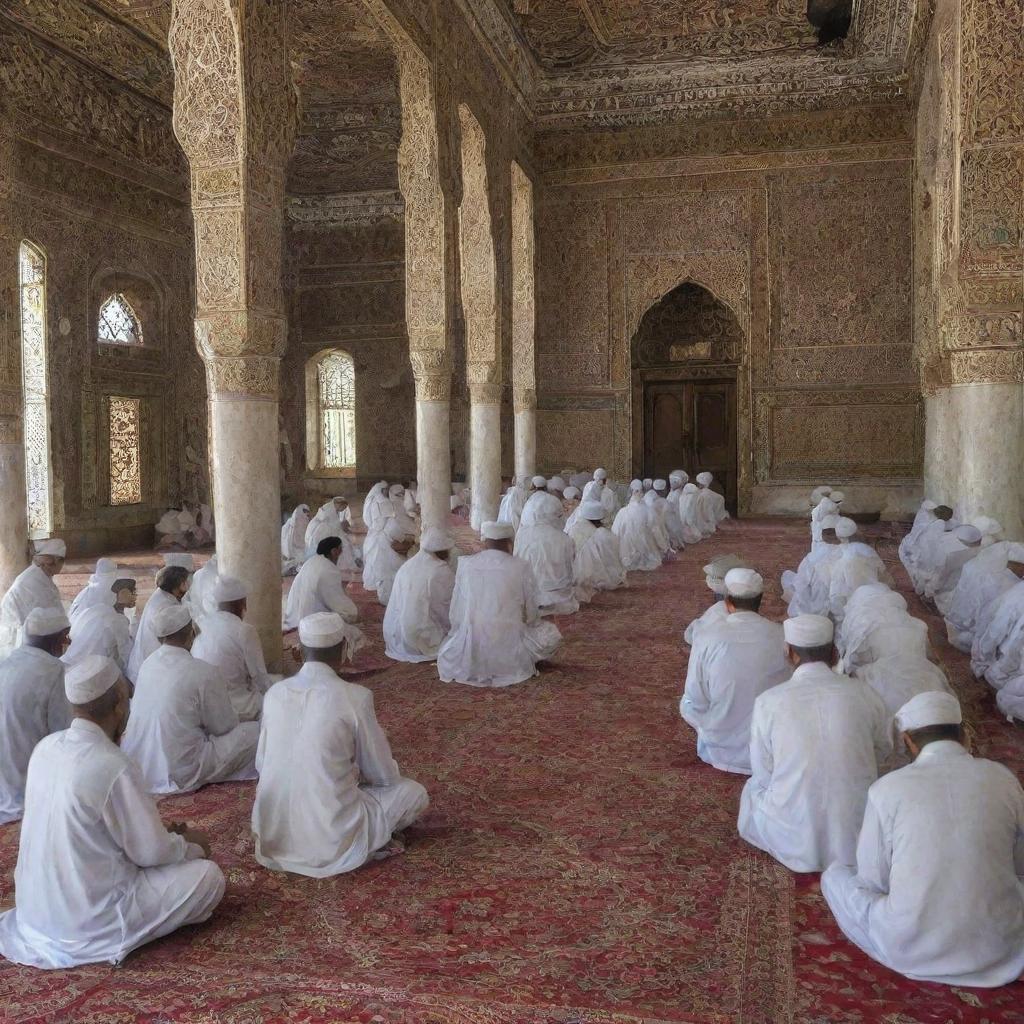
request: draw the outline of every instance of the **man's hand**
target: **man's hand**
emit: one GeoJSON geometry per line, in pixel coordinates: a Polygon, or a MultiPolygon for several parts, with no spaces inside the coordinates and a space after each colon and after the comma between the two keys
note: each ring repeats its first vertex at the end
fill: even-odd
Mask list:
{"type": "Polygon", "coordinates": [[[203,832],[189,828],[187,828],[181,833],[187,842],[200,846],[206,859],[210,858],[211,852],[211,848],[209,839],[203,832]]]}

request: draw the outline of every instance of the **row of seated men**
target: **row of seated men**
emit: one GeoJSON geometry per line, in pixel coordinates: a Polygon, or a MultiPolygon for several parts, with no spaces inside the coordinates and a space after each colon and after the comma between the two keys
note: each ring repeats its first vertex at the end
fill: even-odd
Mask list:
{"type": "MultiPolygon", "coordinates": [[[[764,586],[761,576],[734,556],[724,556],[706,567],[708,586],[722,599],[686,630],[691,649],[680,713],[697,732],[697,755],[716,769],[748,776],[741,795],[737,829],[742,837],[796,872],[822,872],[821,889],[843,933],[873,959],[913,979],[990,988],[1014,981],[1024,969],[1024,793],[1013,773],[1000,764],[970,755],[960,707],[940,667],[930,660],[926,625],[908,614],[905,599],[876,578],[850,591],[832,591],[835,612],[795,614],[780,625],[760,615],[764,586]]],[[[815,599],[829,601],[827,587],[815,599]]]]}
{"type": "Polygon", "coordinates": [[[953,509],[926,499],[917,514],[912,529],[900,544],[899,555],[918,593],[943,615],[950,644],[971,656],[972,673],[993,687],[997,706],[1010,722],[1024,722],[1024,563],[1024,544],[1003,540],[1001,525],[991,517],[980,516],[963,523],[953,509]]]}

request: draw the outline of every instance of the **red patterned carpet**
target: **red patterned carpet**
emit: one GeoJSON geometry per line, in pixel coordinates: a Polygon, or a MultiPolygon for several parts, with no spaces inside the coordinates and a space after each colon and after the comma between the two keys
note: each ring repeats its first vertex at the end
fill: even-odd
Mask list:
{"type": "MultiPolygon", "coordinates": [[[[365,675],[403,771],[428,785],[434,803],[405,855],[339,878],[317,881],[270,873],[255,865],[248,825],[253,785],[221,785],[161,804],[167,819],[188,819],[213,834],[215,857],[228,874],[227,897],[211,922],[141,949],[118,970],[99,965],[70,972],[33,972],[0,962],[0,1020],[262,1024],[266,1022],[379,1022],[385,1024],[634,1024],[640,1021],[704,1024],[920,1024],[1024,1022],[1024,983],[991,992],[908,982],[877,966],[843,940],[826,909],[814,875],[798,878],[737,838],[734,821],[742,780],[715,771],[696,760],[693,737],[676,712],[686,662],[680,631],[709,601],[699,568],[714,554],[731,550],[752,559],[775,582],[782,567],[795,566],[807,545],[804,524],[762,520],[735,523],[656,573],[631,574],[629,589],[601,597],[579,615],[558,620],[566,639],[553,668],[529,683],[498,692],[439,683],[432,666],[398,666],[381,658],[379,607],[359,598],[374,649],[360,659],[365,675]]],[[[1024,731],[1000,722],[986,688],[971,680],[964,658],[941,642],[938,647],[968,710],[980,751],[1024,770],[1024,731]]],[[[11,898],[18,827],[0,827],[0,902],[11,898]]],[[[776,582],[767,613],[782,615],[776,582]]],[[[882,554],[894,561],[895,544],[882,538],[882,554]]]]}

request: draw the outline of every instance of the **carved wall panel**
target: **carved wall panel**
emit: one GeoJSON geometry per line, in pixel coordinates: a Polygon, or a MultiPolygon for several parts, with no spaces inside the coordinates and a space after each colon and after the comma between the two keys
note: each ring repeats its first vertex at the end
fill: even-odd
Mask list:
{"type": "Polygon", "coordinates": [[[595,453],[611,454],[615,446],[614,436],[615,426],[613,413],[609,411],[583,409],[562,411],[540,408],[537,414],[537,465],[540,472],[555,473],[567,469],[586,471],[595,468],[595,453]]]}
{"type": "Polygon", "coordinates": [[[536,316],[535,285],[535,254],[534,195],[532,182],[518,163],[513,162],[511,170],[512,182],[512,241],[511,264],[512,308],[512,382],[517,410],[531,408],[536,404],[535,340],[536,316]]]}

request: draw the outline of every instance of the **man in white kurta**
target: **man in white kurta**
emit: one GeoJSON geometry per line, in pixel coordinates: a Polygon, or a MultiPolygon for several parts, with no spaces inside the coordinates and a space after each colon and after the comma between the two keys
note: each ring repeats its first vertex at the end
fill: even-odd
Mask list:
{"type": "Polygon", "coordinates": [[[556,625],[540,617],[537,588],[530,565],[511,554],[514,531],[510,524],[489,521],[480,527],[486,550],[459,560],[450,613],[451,628],[438,653],[438,671],[440,680],[484,687],[501,687],[523,682],[537,673],[537,664],[551,657],[562,639],[556,625]]]}
{"type": "Polygon", "coordinates": [[[892,749],[891,719],[880,697],[865,683],[838,674],[830,668],[834,656],[833,625],[828,618],[803,614],[784,623],[787,655],[795,670],[790,680],[764,692],[756,699],[752,718],[750,752],[752,775],[742,791],[738,823],[739,835],[796,872],[820,872],[836,859],[848,862],[853,855],[868,790],[892,749]]]}
{"type": "Polygon", "coordinates": [[[680,475],[674,473],[670,475],[668,491],[660,491],[659,495],[665,499],[664,520],[671,546],[675,550],[683,550],[686,543],[686,537],[679,511],[679,500],[682,495],[683,481],[680,475]]]}
{"type": "Polygon", "coordinates": [[[502,498],[499,508],[499,520],[512,523],[514,527],[518,528],[524,506],[528,497],[528,492],[525,482],[513,477],[512,483],[502,498]]]}
{"type": "Polygon", "coordinates": [[[70,709],[64,694],[65,664],[60,660],[67,643],[69,624],[63,611],[51,608],[32,610],[26,621],[24,643],[0,662],[0,825],[21,818],[24,805],[25,783],[30,757],[37,743],[50,733],[66,728],[70,721],[70,709]]]}
{"type": "Polygon", "coordinates": [[[630,486],[631,497],[628,503],[617,512],[611,531],[619,538],[623,565],[627,571],[653,571],[662,565],[662,556],[650,527],[650,517],[644,501],[642,483],[635,479],[630,486]]]}
{"type": "Polygon", "coordinates": [[[16,907],[0,916],[0,954],[15,963],[50,970],[100,962],[120,963],[134,949],[181,927],[206,921],[222,898],[225,884],[221,870],[210,859],[207,838],[183,826],[166,829],[133,761],[117,744],[129,716],[128,686],[113,662],[93,656],[68,670],[64,686],[75,716],[69,728],[41,740],[29,765],[18,859],[15,871],[16,907]]]}
{"type": "Polygon", "coordinates": [[[249,593],[247,585],[234,577],[220,576],[212,591],[216,610],[206,617],[202,632],[191,647],[192,655],[213,666],[226,689],[232,706],[240,721],[254,721],[259,718],[265,694],[277,677],[268,674],[258,633],[254,626],[244,621],[249,593]]]}
{"type": "Polygon", "coordinates": [[[983,532],[972,524],[963,524],[952,532],[957,545],[946,553],[942,566],[933,576],[926,593],[934,602],[940,613],[944,615],[948,612],[954,591],[965,566],[982,552],[983,532]]]}
{"type": "Polygon", "coordinates": [[[984,629],[988,621],[987,610],[994,601],[1018,583],[1018,577],[1011,569],[1012,562],[1024,563],[1024,545],[1000,541],[985,549],[975,558],[965,565],[951,597],[945,619],[948,639],[953,646],[965,653],[970,653],[976,635],[984,629]]]}
{"type": "Polygon", "coordinates": [[[994,761],[973,757],[964,745],[960,706],[949,693],[924,693],[912,699],[899,711],[896,722],[913,763],[878,780],[870,788],[855,855],[832,864],[821,878],[821,890],[845,936],[872,958],[910,979],[960,986],[994,987],[1009,984],[1024,973],[1024,792],[1011,771],[994,761]]]}
{"type": "Polygon", "coordinates": [[[120,745],[138,764],[150,792],[157,794],[189,792],[211,783],[255,778],[254,764],[260,726],[255,722],[240,722],[218,669],[190,653],[194,632],[187,609],[180,605],[162,609],[154,624],[162,645],[143,664],[136,684],[128,727],[120,745]]]}
{"type": "Polygon", "coordinates": [[[604,525],[605,508],[599,501],[591,500],[581,503],[579,518],[569,535],[574,545],[573,577],[577,599],[581,602],[589,602],[598,591],[614,590],[626,584],[626,571],[622,563],[620,542],[617,536],[604,525]]]}
{"type": "Polygon", "coordinates": [[[282,574],[293,574],[305,559],[306,555],[305,535],[311,519],[309,506],[305,503],[298,505],[282,526],[281,537],[282,574]]]}
{"type": "Polygon", "coordinates": [[[729,613],[725,605],[725,586],[724,579],[728,572],[735,568],[752,568],[748,564],[733,554],[729,553],[718,556],[703,568],[706,586],[711,592],[715,600],[703,613],[688,624],[683,635],[683,644],[692,646],[696,636],[703,628],[724,620],[729,613]]]}
{"type": "MultiPolygon", "coordinates": [[[[312,557],[321,541],[329,537],[338,537],[342,543],[342,551],[336,563],[343,572],[354,572],[357,568],[356,551],[350,536],[352,516],[348,500],[342,496],[336,496],[323,504],[306,528],[304,558],[312,557]]],[[[379,500],[374,506],[375,511],[382,508],[379,500]]]]}
{"type": "MultiPolygon", "coordinates": [[[[644,505],[647,510],[649,527],[656,546],[663,558],[667,557],[672,554],[672,547],[665,519],[667,503],[660,495],[656,485],[644,494],[644,505]]],[[[656,480],[655,485],[665,483],[661,480],[656,480]]]]}
{"type": "Polygon", "coordinates": [[[893,581],[877,553],[869,545],[852,540],[857,532],[857,524],[847,517],[840,517],[834,529],[841,545],[838,558],[832,563],[828,578],[828,599],[827,612],[840,629],[843,622],[847,601],[859,587],[882,581],[892,586],[893,581]]]}
{"type": "Polygon", "coordinates": [[[922,529],[913,552],[913,557],[907,569],[917,593],[924,593],[934,573],[939,570],[947,552],[957,546],[953,532],[959,524],[954,517],[953,510],[947,506],[939,506],[933,511],[934,520],[922,529]]]}
{"type": "Polygon", "coordinates": [[[976,677],[983,678],[994,688],[998,690],[1013,676],[1021,670],[1021,659],[1024,648],[1024,579],[990,604],[986,613],[986,622],[976,637],[971,652],[971,668],[976,677]]]}
{"type": "Polygon", "coordinates": [[[560,509],[553,498],[535,512],[532,526],[522,526],[516,534],[513,554],[530,565],[537,588],[537,601],[542,615],[573,614],[580,608],[574,590],[573,566],[575,555],[575,542],[564,532],[560,509]]]}
{"type": "Polygon", "coordinates": [[[817,547],[813,547],[801,562],[795,575],[789,581],[791,589],[783,591],[790,593],[788,613],[791,618],[804,614],[827,615],[829,611],[829,597],[832,567],[838,560],[842,552],[836,530],[839,516],[829,516],[822,521],[821,540],[817,547]]]}
{"type": "Polygon", "coordinates": [[[935,509],[938,508],[938,503],[930,499],[924,499],[916,514],[910,530],[900,543],[898,549],[899,558],[909,574],[916,558],[917,546],[921,533],[927,525],[935,521],[935,509]]]}
{"type": "Polygon", "coordinates": [[[906,612],[907,606],[906,599],[883,582],[875,582],[858,588],[850,597],[847,602],[842,626],[836,629],[835,640],[840,654],[845,657],[849,650],[856,648],[863,640],[866,633],[893,610],[902,613],[906,612]]]}
{"type": "Polygon", "coordinates": [[[90,655],[100,655],[115,661],[123,673],[127,673],[133,642],[130,622],[126,613],[135,607],[137,598],[137,586],[135,580],[127,577],[115,580],[107,592],[105,602],[95,601],[79,613],[71,626],[71,643],[63,659],[69,665],[81,660],[90,655]]]}
{"type": "Polygon", "coordinates": [[[381,605],[388,606],[395,578],[400,569],[406,564],[408,554],[414,543],[414,537],[409,528],[400,521],[398,517],[391,517],[386,522],[381,541],[376,550],[372,565],[372,586],[368,588],[376,592],[378,601],[381,605]]]}
{"type": "Polygon", "coordinates": [[[116,561],[106,558],[101,558],[96,563],[95,570],[90,576],[87,586],[76,595],[71,604],[68,611],[68,617],[73,626],[77,616],[88,607],[96,603],[107,605],[112,584],[118,579],[118,567],[116,561]]]}
{"type": "Polygon", "coordinates": [[[357,869],[378,851],[401,852],[402,836],[393,839],[425,812],[430,802],[424,786],[402,776],[374,712],[373,692],[338,676],[346,656],[345,625],[338,615],[322,612],[303,619],[298,628],[304,663],[298,674],[279,683],[267,695],[257,757],[260,776],[252,812],[256,860],[267,868],[321,878],[357,869]]]}
{"type": "Polygon", "coordinates": [[[66,552],[65,542],[58,539],[36,541],[34,557],[31,564],[17,576],[0,602],[0,657],[5,656],[21,643],[24,624],[30,612],[36,608],[49,608],[63,610],[63,604],[58,588],[52,579],[63,570],[66,552]]]}
{"type": "Polygon", "coordinates": [[[888,654],[860,667],[853,674],[872,688],[882,698],[888,712],[893,715],[911,699],[921,693],[936,692],[952,692],[943,670],[918,650],[907,650],[888,654]]]}
{"type": "Polygon", "coordinates": [[[328,611],[336,612],[348,623],[355,623],[358,617],[358,610],[347,593],[343,574],[336,564],[342,550],[341,538],[336,537],[323,539],[318,546],[317,553],[306,561],[295,578],[287,597],[283,622],[284,631],[296,629],[301,619],[310,614],[328,611]]]}
{"type": "Polygon", "coordinates": [[[758,695],[790,678],[792,669],[787,659],[782,626],[758,615],[763,593],[763,578],[751,569],[732,569],[725,575],[725,619],[700,631],[690,654],[684,691],[680,704],[681,717],[697,731],[697,753],[700,758],[719,770],[747,775],[751,774],[750,753],[750,727],[754,703],[758,695]]]}
{"type": "Polygon", "coordinates": [[[435,661],[441,644],[450,629],[449,612],[456,574],[449,563],[449,554],[455,546],[454,538],[438,528],[427,528],[421,539],[420,550],[399,569],[396,575],[383,621],[383,633],[386,655],[394,660],[415,663],[435,661]]]}
{"type": "MultiPolygon", "coordinates": [[[[202,629],[206,616],[216,609],[212,596],[212,591],[218,577],[218,558],[215,552],[190,578],[188,590],[182,601],[190,613],[197,629],[202,629]]],[[[195,566],[191,555],[176,556],[169,554],[168,559],[182,558],[188,561],[167,563],[169,564],[180,564],[191,571],[195,566]]]]}
{"type": "Polygon", "coordinates": [[[532,478],[530,492],[524,505],[518,528],[533,525],[537,511],[546,506],[550,507],[550,500],[553,496],[547,491],[547,479],[539,475],[532,478]]]}
{"type": "Polygon", "coordinates": [[[190,582],[190,572],[184,565],[166,565],[158,573],[156,579],[157,588],[146,603],[139,619],[133,644],[129,658],[127,678],[133,682],[137,680],[138,674],[145,659],[159,647],[159,640],[153,628],[154,617],[163,609],[181,604],[188,590],[190,582]]]}
{"type": "Polygon", "coordinates": [[[718,524],[729,517],[725,507],[725,498],[712,489],[713,477],[711,473],[701,472],[696,478],[699,490],[696,504],[697,508],[696,515],[701,532],[706,536],[716,532],[718,524]]]}

